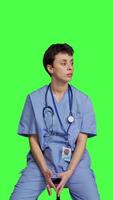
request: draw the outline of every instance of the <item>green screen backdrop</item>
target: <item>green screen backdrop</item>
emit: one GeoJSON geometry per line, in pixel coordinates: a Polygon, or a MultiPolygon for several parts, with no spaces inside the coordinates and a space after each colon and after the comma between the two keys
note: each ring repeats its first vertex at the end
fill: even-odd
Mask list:
{"type": "MultiPolygon", "coordinates": [[[[92,167],[96,176],[96,180],[100,194],[102,200],[113,200],[113,161],[112,157],[113,145],[113,83],[113,61],[112,57],[113,47],[113,31],[112,27],[113,17],[112,13],[113,8],[113,4],[111,0],[89,1],[91,0],[82,1],[70,0],[54,1],[50,0],[34,1],[24,0],[16,1],[12,0],[8,1],[7,0],[0,3],[1,26],[0,37],[1,42],[0,63],[1,74],[0,83],[0,111],[1,123],[0,148],[0,200],[8,200],[10,195],[13,190],[14,186],[19,179],[21,170],[26,166],[26,156],[29,150],[28,138],[17,135],[17,128],[25,100],[27,94],[37,89],[50,82],[50,78],[44,69],[42,62],[42,58],[45,51],[52,43],[63,43],[65,42],[71,45],[75,49],[74,60],[74,74],[70,83],[82,91],[89,95],[93,103],[96,116],[97,126],[97,137],[89,138],[87,142],[87,146],[92,160],[92,167]]],[[[49,197],[46,190],[40,195],[39,200],[55,200],[55,194],[53,190],[52,196],[49,197]]],[[[61,199],[71,200],[68,189],[64,189],[61,195],[61,199]]]]}

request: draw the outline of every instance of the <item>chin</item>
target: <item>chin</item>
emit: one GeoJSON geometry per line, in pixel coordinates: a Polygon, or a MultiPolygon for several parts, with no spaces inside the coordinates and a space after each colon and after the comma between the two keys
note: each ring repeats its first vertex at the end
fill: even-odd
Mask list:
{"type": "Polygon", "coordinates": [[[59,78],[59,81],[66,83],[70,81],[71,81],[72,77],[64,77],[64,80],[63,78],[59,78]]]}
{"type": "Polygon", "coordinates": [[[68,78],[69,79],[64,79],[61,81],[66,83],[70,81],[71,81],[71,77],[70,79],[68,78]]]}
{"type": "Polygon", "coordinates": [[[69,77],[65,80],[70,81],[71,81],[72,77],[69,77]]]}

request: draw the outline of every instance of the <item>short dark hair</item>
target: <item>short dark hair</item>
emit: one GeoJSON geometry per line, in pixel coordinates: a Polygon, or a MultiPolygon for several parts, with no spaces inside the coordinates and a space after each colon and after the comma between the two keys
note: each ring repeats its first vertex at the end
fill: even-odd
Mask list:
{"type": "Polygon", "coordinates": [[[56,43],[58,44],[53,44],[50,46],[49,47],[45,52],[43,58],[43,64],[45,69],[50,76],[51,76],[51,75],[48,70],[47,68],[47,64],[53,65],[53,62],[55,58],[55,54],[56,55],[61,52],[62,53],[67,53],[69,55],[73,56],[74,52],[74,50],[69,44],[65,43],[61,44],[62,43],[56,43]]]}

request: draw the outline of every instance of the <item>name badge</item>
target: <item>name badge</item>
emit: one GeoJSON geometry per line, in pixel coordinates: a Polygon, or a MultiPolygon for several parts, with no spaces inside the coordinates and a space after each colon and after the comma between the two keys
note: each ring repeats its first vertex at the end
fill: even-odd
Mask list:
{"type": "Polygon", "coordinates": [[[63,145],[62,150],[62,159],[66,161],[70,161],[71,159],[71,154],[72,156],[71,150],[72,149],[68,147],[64,147],[63,145]]]}

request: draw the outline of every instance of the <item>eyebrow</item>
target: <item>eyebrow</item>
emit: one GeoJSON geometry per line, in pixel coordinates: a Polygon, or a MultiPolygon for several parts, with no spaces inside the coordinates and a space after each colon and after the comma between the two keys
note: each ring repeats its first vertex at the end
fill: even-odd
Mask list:
{"type": "MultiPolygon", "coordinates": [[[[67,59],[61,59],[61,61],[67,61],[67,59]]],[[[69,60],[71,61],[75,60],[73,59],[69,60]]]]}

